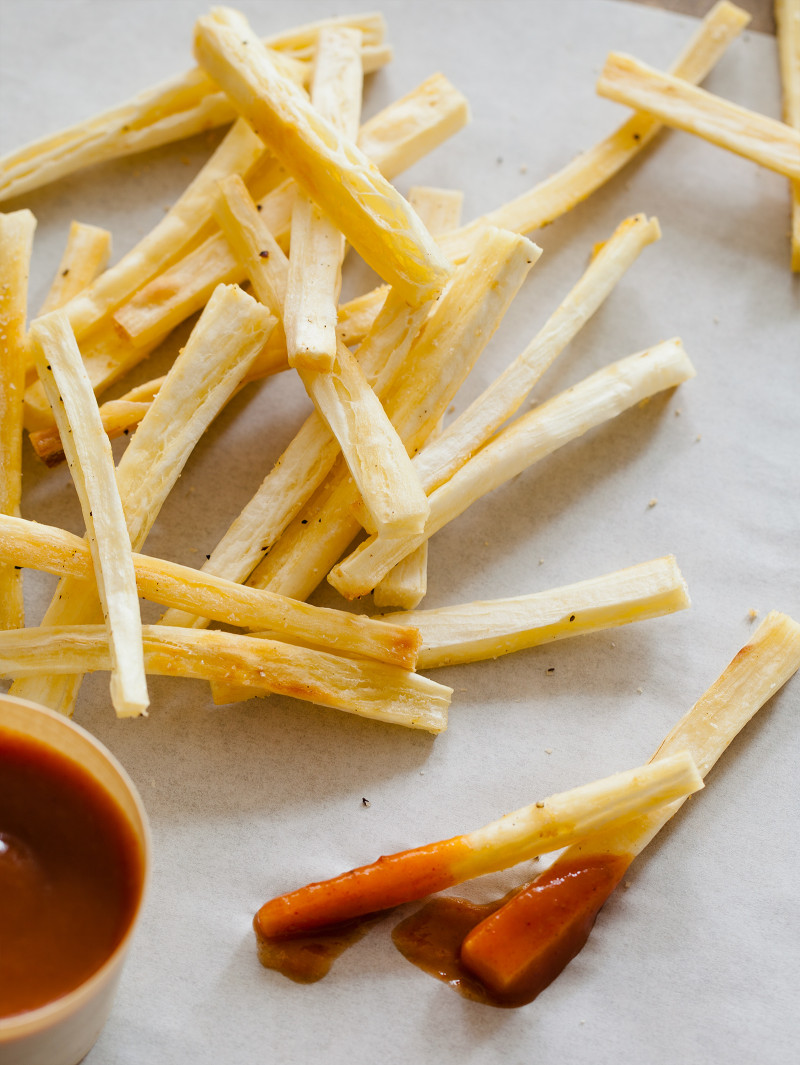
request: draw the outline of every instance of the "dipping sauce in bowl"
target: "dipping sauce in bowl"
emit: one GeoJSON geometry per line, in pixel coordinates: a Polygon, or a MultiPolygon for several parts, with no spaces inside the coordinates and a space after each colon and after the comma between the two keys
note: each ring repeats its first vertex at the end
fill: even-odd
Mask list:
{"type": "Polygon", "coordinates": [[[0,695],[0,1065],[7,1061],[62,1064],[80,1061],[95,1040],[107,1014],[142,897],[146,878],[149,838],[145,815],[136,791],[121,766],[93,737],[56,713],[0,695]]]}

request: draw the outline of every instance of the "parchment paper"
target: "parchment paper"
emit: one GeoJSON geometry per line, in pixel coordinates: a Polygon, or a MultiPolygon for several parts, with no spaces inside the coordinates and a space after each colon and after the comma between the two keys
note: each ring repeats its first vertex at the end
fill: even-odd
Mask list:
{"type": "MultiPolygon", "coordinates": [[[[389,919],[340,959],[326,980],[304,988],[260,968],[251,929],[252,914],[267,897],[394,851],[475,828],[537,798],[646,761],[662,737],[721,671],[753,630],[750,609],[800,614],[798,584],[800,339],[797,280],[789,272],[787,182],[685,134],[669,133],[611,184],[535,238],[545,252],[458,401],[459,409],[517,354],[581,274],[592,246],[635,210],[658,215],[664,231],[535,391],[541,400],[614,360],[676,334],[684,339],[698,378],[582,438],[485,499],[431,541],[428,606],[543,590],[674,552],[691,589],[691,611],[434,675],[455,688],[449,730],[437,739],[280,698],[215,709],[202,683],[152,678],[149,719],[117,722],[110,707],[105,674],[86,681],[75,718],[115,751],[139,785],[153,825],[154,867],[147,905],[111,1018],[88,1065],[249,1065],[256,1062],[623,1063],[789,1062],[796,1059],[798,972],[797,838],[798,679],[749,725],[694,799],[643,854],[601,914],[589,944],[556,982],[526,1009],[503,1012],[465,1001],[406,963],[391,945],[389,919]]],[[[367,81],[364,113],[370,114],[439,69],[468,95],[473,124],[397,181],[464,188],[466,220],[497,206],[553,172],[625,119],[625,110],[594,95],[594,83],[608,50],[622,50],[666,68],[694,30],[694,20],[626,3],[390,0],[384,4],[396,61],[367,81]]],[[[2,0],[0,7],[0,134],[3,151],[77,120],[188,67],[195,2],[2,0]]],[[[310,405],[288,373],[237,396],[193,455],[147,543],[149,553],[200,564],[293,434],[310,405]]],[[[86,172],[3,206],[30,206],[39,219],[30,304],[35,309],[47,289],[72,217],[111,228],[119,257],[161,217],[218,142],[215,134],[86,172]]],[[[775,41],[746,32],[707,81],[709,89],[769,115],[781,115],[775,41]]],[[[67,470],[45,471],[26,450],[23,515],[83,532],[67,470]]],[[[261,33],[338,12],[330,2],[240,2],[261,33]]],[[[474,900],[493,898],[532,874],[530,864],[461,889],[474,900]]],[[[30,624],[41,616],[53,582],[31,574],[26,582],[30,624]]],[[[124,387],[162,372],[168,361],[156,354],[124,387]]],[[[352,264],[345,284],[351,293],[370,285],[369,272],[352,264]]],[[[329,588],[315,602],[341,603],[329,588]]]]}

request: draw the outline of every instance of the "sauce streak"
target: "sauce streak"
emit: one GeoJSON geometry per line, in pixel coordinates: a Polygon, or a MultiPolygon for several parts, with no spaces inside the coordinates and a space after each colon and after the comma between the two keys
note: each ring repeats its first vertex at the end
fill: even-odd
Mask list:
{"type": "Polygon", "coordinates": [[[113,799],[76,763],[25,736],[0,730],[0,1018],[40,1007],[75,989],[109,958],[127,931],[141,895],[143,876],[143,856],[133,830],[113,799]]]}
{"type": "Polygon", "coordinates": [[[465,998],[503,1008],[519,1007],[530,1002],[555,979],[586,942],[602,905],[617,885],[630,861],[626,856],[607,855],[555,865],[530,884],[504,898],[481,906],[463,899],[446,897],[433,900],[416,913],[399,924],[392,933],[395,946],[410,962],[448,984],[465,998]]]}
{"type": "Polygon", "coordinates": [[[314,983],[326,976],[337,958],[346,950],[360,941],[384,915],[380,913],[360,917],[328,929],[319,929],[307,934],[288,937],[274,937],[262,935],[256,919],[254,925],[257,940],[259,960],[264,967],[273,970],[298,983],[314,983]]]}

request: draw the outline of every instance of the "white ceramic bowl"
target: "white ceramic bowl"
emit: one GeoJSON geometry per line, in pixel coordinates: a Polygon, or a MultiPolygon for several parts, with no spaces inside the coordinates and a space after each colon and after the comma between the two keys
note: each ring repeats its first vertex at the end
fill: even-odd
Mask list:
{"type": "Polygon", "coordinates": [[[117,803],[128,821],[140,845],[142,858],[142,888],[128,927],[120,943],[101,967],[87,980],[71,992],[37,1009],[0,1019],[0,1065],[77,1065],[93,1046],[110,1012],[116,988],[141,908],[149,872],[151,843],[147,816],[137,790],[121,765],[90,733],[58,714],[34,703],[0,693],[0,728],[26,736],[77,761],[117,803]]]}

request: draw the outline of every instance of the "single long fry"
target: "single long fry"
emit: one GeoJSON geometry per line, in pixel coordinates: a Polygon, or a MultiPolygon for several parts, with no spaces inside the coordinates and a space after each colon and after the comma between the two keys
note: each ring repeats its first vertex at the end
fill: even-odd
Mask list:
{"type": "Polygon", "coordinates": [[[787,125],[732,103],[670,75],[662,73],[630,56],[619,53],[610,53],[596,86],[597,94],[654,115],[667,125],[692,133],[794,180],[800,180],[800,132],[787,125]]]}
{"type": "MultiPolygon", "coordinates": [[[[195,69],[142,92],[128,102],[16,150],[0,159],[0,200],[27,192],[93,164],[152,148],[194,135],[233,121],[237,114],[228,99],[203,72],[195,69]]],[[[361,15],[320,20],[264,39],[264,44],[283,53],[286,62],[301,61],[302,65],[292,66],[292,75],[307,81],[310,75],[315,42],[321,28],[351,25],[362,33],[361,59],[365,74],[379,69],[391,59],[391,49],[385,42],[385,21],[378,12],[361,15]]]]}
{"type": "Polygon", "coordinates": [[[656,219],[637,214],[624,220],[601,248],[579,281],[525,349],[493,383],[454,421],[415,457],[414,466],[428,494],[454,474],[519,407],[547,369],[604,301],[644,247],[660,238],[660,227],[656,219]]]}
{"type": "Polygon", "coordinates": [[[111,250],[111,233],[103,228],[74,221],[70,225],[66,247],[52,283],[39,313],[44,314],[61,307],[89,286],[107,266],[111,250]]]}
{"type": "MultiPolygon", "coordinates": [[[[150,674],[179,676],[246,685],[263,693],[275,693],[392,724],[437,733],[446,729],[448,708],[453,690],[419,675],[384,663],[348,658],[281,642],[213,630],[196,630],[146,625],[142,627],[145,664],[150,674]]],[[[42,670],[68,675],[108,669],[111,662],[103,626],[75,625],[21,629],[0,633],[0,675],[34,676],[42,670]]]]}
{"type": "Polygon", "coordinates": [[[390,539],[372,536],[332,570],[327,579],[346,597],[355,597],[368,593],[390,568],[479,498],[566,443],[655,393],[674,386],[694,376],[695,372],[679,340],[674,339],[610,365],[519,418],[499,434],[430,496],[431,512],[424,532],[414,537],[390,539]]]}
{"type": "MultiPolygon", "coordinates": [[[[166,497],[198,439],[228,399],[274,326],[274,320],[265,309],[236,287],[221,287],[213,296],[120,461],[116,474],[133,551],[140,549],[166,497]]],[[[54,625],[97,621],[97,600],[87,583],[63,578],[42,624],[54,625]]],[[[71,713],[81,678],[38,676],[16,680],[11,693],[43,703],[63,713],[71,713]]]]}
{"type": "Polygon", "coordinates": [[[350,138],[344,136],[317,114],[303,93],[279,72],[243,17],[229,9],[215,8],[209,16],[198,19],[195,32],[195,55],[199,63],[222,87],[304,191],[327,213],[355,248],[376,271],[415,304],[435,297],[441,290],[452,269],[412,209],[350,138]]]}
{"type": "MultiPolygon", "coordinates": [[[[492,991],[512,998],[524,989],[527,1000],[549,983],[582,947],[592,927],[594,918],[632,860],[674,815],[685,800],[680,799],[660,809],[640,816],[621,826],[606,829],[568,848],[549,869],[472,931],[461,946],[461,961],[492,991]],[[548,885],[566,874],[576,884],[583,880],[594,885],[590,896],[572,910],[562,906],[558,922],[543,919],[542,899],[548,885]],[[615,869],[602,886],[596,883],[596,870],[604,864],[615,869]]],[[[681,751],[690,752],[704,778],[733,739],[768,699],[800,668],[800,626],[787,616],[772,611],[718,679],[668,735],[651,760],[652,765],[681,751]]]]}
{"type": "MultiPolygon", "coordinates": [[[[433,75],[406,96],[387,107],[362,126],[358,142],[367,156],[390,180],[456,132],[468,121],[469,113],[465,97],[442,75],[433,75]]],[[[203,306],[216,284],[242,280],[245,274],[222,235],[216,234],[145,287],[115,313],[115,318],[134,345],[143,345],[166,333],[203,306]]],[[[259,206],[263,219],[280,244],[287,237],[296,186],[291,182],[260,199],[259,206]]],[[[370,296],[366,302],[381,301],[380,292],[370,296]]],[[[354,340],[345,334],[342,339],[349,345],[354,340]]]]}
{"type": "MultiPolygon", "coordinates": [[[[800,131],[800,0],[775,0],[774,8],[776,23],[779,61],[783,93],[783,120],[791,127],[800,131]]],[[[800,182],[794,181],[791,185],[791,261],[793,271],[800,272],[800,182]]]]}
{"type": "Polygon", "coordinates": [[[111,698],[118,716],[136,716],[146,713],[148,702],[141,639],[141,623],[129,538],[114,472],[114,463],[109,442],[101,424],[96,403],[67,314],[60,309],[35,321],[29,334],[38,373],[52,406],[81,506],[92,556],[97,590],[105,620],[112,669],[111,698]]]}
{"type": "MultiPolygon", "coordinates": [[[[285,638],[338,653],[362,656],[411,669],[415,667],[420,638],[413,626],[372,620],[366,617],[337,610],[315,607],[265,591],[253,589],[168,561],[134,553],[133,562],[139,595],[146,600],[202,613],[208,618],[231,625],[256,630],[272,630],[285,638]]],[[[94,577],[90,547],[83,539],[58,528],[0,514],[0,559],[15,566],[37,569],[58,575],[85,579],[94,577]]]]}
{"type": "MultiPolygon", "coordinates": [[[[284,320],[289,364],[316,371],[332,370],[336,357],[337,304],[341,285],[341,267],[345,250],[344,236],[310,199],[301,195],[296,198],[292,213],[289,270],[284,308],[284,320]]],[[[363,76],[360,58],[360,33],[356,30],[343,28],[320,31],[318,41],[311,90],[311,102],[319,113],[347,137],[356,139],[359,131],[363,76]]]]}
{"type": "MultiPolygon", "coordinates": [[[[452,262],[460,262],[467,255],[477,228],[489,224],[524,233],[530,233],[550,223],[582,202],[614,176],[649,144],[664,126],[655,117],[640,113],[633,116],[608,137],[574,159],[563,168],[519,197],[490,212],[442,240],[441,245],[452,262]]],[[[688,82],[696,83],[703,80],[750,20],[750,15],[727,0],[722,0],[712,7],[670,70],[672,74],[688,82]]]]}
{"type": "MultiPolygon", "coordinates": [[[[0,214],[0,514],[19,515],[22,481],[22,447],[23,403],[26,367],[26,326],[28,279],[36,219],[28,209],[8,214],[0,214]]],[[[20,627],[23,623],[24,609],[21,574],[11,567],[0,566],[0,629],[20,627]]]]}
{"type": "Polygon", "coordinates": [[[658,807],[675,797],[688,795],[703,786],[690,755],[679,754],[668,760],[617,774],[531,804],[473,832],[380,858],[376,863],[355,869],[330,880],[315,883],[264,903],[253,921],[257,934],[266,937],[288,936],[335,924],[360,915],[392,907],[488,873],[504,869],[534,856],[561,848],[606,825],[622,823],[638,813],[658,807]]]}
{"type": "Polygon", "coordinates": [[[487,659],[557,640],[668,614],[689,607],[688,590],[672,555],[605,575],[548,591],[508,598],[421,611],[399,612],[382,615],[379,619],[416,627],[423,637],[418,659],[418,667],[426,669],[487,659]]]}

